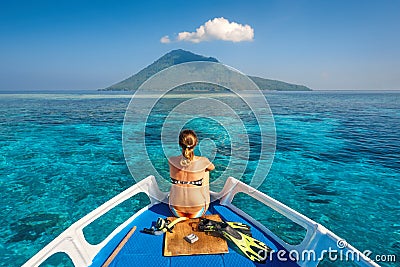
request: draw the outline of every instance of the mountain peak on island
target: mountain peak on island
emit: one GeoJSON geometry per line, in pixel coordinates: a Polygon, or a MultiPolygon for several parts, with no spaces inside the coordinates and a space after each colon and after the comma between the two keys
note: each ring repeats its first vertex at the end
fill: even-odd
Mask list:
{"type": "Polygon", "coordinates": [[[218,60],[212,57],[207,57],[200,55],[181,49],[177,49],[169,52],[158,59],[151,64],[134,75],[103,90],[108,91],[134,91],[138,89],[142,83],[155,74],[162,70],[175,65],[188,62],[199,61],[219,62],[218,60]]]}
{"type": "Polygon", "coordinates": [[[200,55],[192,53],[192,52],[181,49],[177,49],[169,52],[157,60],[158,61],[167,61],[173,65],[189,62],[196,61],[201,61],[220,62],[215,58],[211,57],[207,57],[200,55]]]}
{"type": "MultiPolygon", "coordinates": [[[[143,83],[152,76],[162,70],[175,65],[188,62],[200,61],[219,62],[216,58],[203,56],[181,49],[177,49],[169,52],[161,57],[145,68],[128,78],[111,86],[100,90],[109,91],[136,91],[140,86],[143,83]]],[[[248,76],[251,79],[256,83],[261,90],[295,91],[310,91],[311,89],[305,86],[286,83],[280,81],[270,80],[258,77],[248,76]]]]}

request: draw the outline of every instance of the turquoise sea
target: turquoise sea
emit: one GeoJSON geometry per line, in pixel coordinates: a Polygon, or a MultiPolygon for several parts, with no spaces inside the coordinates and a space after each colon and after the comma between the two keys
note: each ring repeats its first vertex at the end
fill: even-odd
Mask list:
{"type": "MultiPolygon", "coordinates": [[[[397,255],[398,265],[400,254],[400,91],[377,92],[371,91],[315,91],[311,92],[270,92],[265,95],[273,114],[276,127],[276,153],[270,172],[259,189],[328,228],[361,251],[370,250],[375,255],[397,255]]],[[[0,266],[20,266],[70,225],[109,199],[135,183],[125,163],[122,145],[122,128],[124,117],[131,95],[119,93],[79,92],[42,92],[10,93],[2,92],[0,96],[0,207],[0,252],[2,259],[0,266]]],[[[235,204],[276,231],[288,242],[296,242],[298,229],[240,196],[235,204]]],[[[168,175],[167,163],[157,156],[160,152],[158,137],[157,121],[150,121],[149,131],[155,132],[145,141],[153,145],[149,151],[159,172],[168,175]]],[[[216,168],[211,179],[216,179],[229,161],[230,154],[225,152],[225,144],[217,142],[216,168]]],[[[123,219],[120,214],[128,214],[147,201],[140,197],[113,217],[106,220],[101,226],[107,228],[123,219]]],[[[198,130],[201,138],[207,137],[211,139],[226,135],[222,127],[208,123],[214,132],[211,137],[205,126],[198,130]]],[[[167,99],[159,105],[160,110],[171,102],[181,101],[179,95],[167,99]]],[[[49,265],[61,266],[68,265],[70,261],[54,259],[49,265]]],[[[252,144],[250,154],[258,152],[257,138],[252,144]]],[[[243,179],[254,171],[250,165],[246,170],[243,179]]],[[[95,239],[99,231],[87,231],[95,239]]],[[[246,123],[251,134],[251,117],[246,123]]],[[[395,263],[379,263],[383,266],[395,266],[395,263]]],[[[332,266],[331,262],[325,261],[321,266],[332,266]]],[[[335,266],[346,266],[338,262],[335,266]]]]}

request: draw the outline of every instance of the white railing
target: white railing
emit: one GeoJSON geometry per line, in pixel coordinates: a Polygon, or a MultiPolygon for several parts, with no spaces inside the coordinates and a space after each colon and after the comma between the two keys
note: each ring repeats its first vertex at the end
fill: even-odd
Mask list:
{"type": "Polygon", "coordinates": [[[153,205],[166,197],[166,193],[160,191],[154,176],[150,176],[134,185],[108,201],[91,212],[84,217],[73,224],[41,250],[23,265],[23,267],[29,267],[38,266],[51,256],[60,252],[66,253],[70,258],[75,266],[80,266],[82,267],[91,265],[93,259],[104,246],[117,234],[128,225],[137,217],[146,210],[153,205]],[[100,243],[96,245],[90,244],[85,238],[83,231],[84,228],[97,219],[102,216],[115,207],[139,193],[146,193],[149,197],[151,202],[148,206],[143,208],[118,227],[100,243]]]}
{"type": "Polygon", "coordinates": [[[297,263],[301,266],[305,266],[310,267],[317,266],[323,255],[330,251],[336,250],[337,252],[341,251],[342,255],[349,256],[349,259],[344,258],[343,260],[351,260],[359,266],[379,266],[365,255],[355,248],[347,243],[341,238],[323,226],[265,194],[247,185],[232,177],[229,177],[226,182],[222,191],[217,193],[211,193],[212,200],[220,199],[221,204],[229,207],[238,214],[244,217],[270,236],[284,247],[287,251],[292,252],[294,256],[301,255],[305,255],[307,257],[299,257],[297,263]],[[255,199],[279,213],[288,219],[306,229],[306,235],[300,244],[296,245],[289,244],[284,241],[262,224],[232,204],[232,201],[237,193],[244,193],[255,199]],[[305,250],[308,253],[304,254],[305,250]]]}
{"type": "MultiPolygon", "coordinates": [[[[108,201],[73,224],[56,238],[25,263],[22,267],[27,267],[38,266],[51,256],[60,252],[66,253],[71,259],[75,266],[88,266],[92,264],[92,261],[102,248],[123,229],[127,227],[135,218],[139,216],[150,207],[166,198],[168,193],[161,192],[154,176],[149,176],[108,201]],[[143,208],[118,227],[100,243],[96,245],[91,244],[84,238],[83,229],[91,223],[105,214],[115,207],[138,193],[145,193],[149,196],[151,203],[147,206],[143,208]]],[[[226,182],[222,191],[217,193],[211,191],[211,201],[219,199],[221,204],[229,207],[240,215],[244,217],[273,238],[283,246],[286,250],[291,251],[295,250],[300,253],[306,250],[312,250],[318,255],[329,247],[333,247],[342,239],[321,225],[272,198],[239,181],[235,178],[229,177],[226,182]],[[250,196],[281,214],[295,223],[303,227],[307,230],[306,236],[300,244],[296,245],[292,245],[288,244],[259,222],[232,204],[232,200],[239,191],[250,196]]],[[[361,266],[379,266],[359,251],[350,245],[343,250],[352,252],[359,257],[359,261],[354,262],[361,266]]],[[[313,260],[301,259],[297,262],[301,266],[318,266],[319,259],[313,260]]]]}

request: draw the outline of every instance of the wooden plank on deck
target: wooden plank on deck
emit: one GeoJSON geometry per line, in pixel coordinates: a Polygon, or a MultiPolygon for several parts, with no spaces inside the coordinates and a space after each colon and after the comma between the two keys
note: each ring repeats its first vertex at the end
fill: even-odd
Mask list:
{"type": "MultiPolygon", "coordinates": [[[[199,221],[199,217],[194,219],[190,219],[179,223],[174,226],[172,233],[168,232],[165,234],[164,243],[164,256],[194,255],[207,254],[213,254],[228,253],[228,246],[226,240],[222,238],[206,234],[205,232],[198,231],[197,226],[199,221]],[[184,237],[192,233],[193,233],[199,237],[198,241],[192,244],[188,243],[184,238],[184,237]]],[[[205,216],[206,218],[217,221],[222,221],[217,213],[216,215],[209,215],[205,216]]],[[[167,218],[171,221],[177,218],[173,217],[167,218]]]]}

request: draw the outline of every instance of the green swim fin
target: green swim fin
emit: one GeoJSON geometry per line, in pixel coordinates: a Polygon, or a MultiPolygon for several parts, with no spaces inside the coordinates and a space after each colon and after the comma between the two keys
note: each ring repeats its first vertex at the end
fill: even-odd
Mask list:
{"type": "MultiPolygon", "coordinates": [[[[246,256],[251,260],[255,262],[264,262],[267,258],[272,249],[270,248],[262,242],[234,228],[227,222],[219,222],[207,219],[201,218],[198,227],[200,231],[215,232],[219,234],[236,245],[243,253],[246,256]]],[[[247,228],[242,225],[241,224],[241,228],[247,228]]]]}
{"type": "Polygon", "coordinates": [[[226,222],[229,226],[251,237],[252,235],[251,231],[251,227],[248,225],[243,223],[237,222],[226,222]]]}

